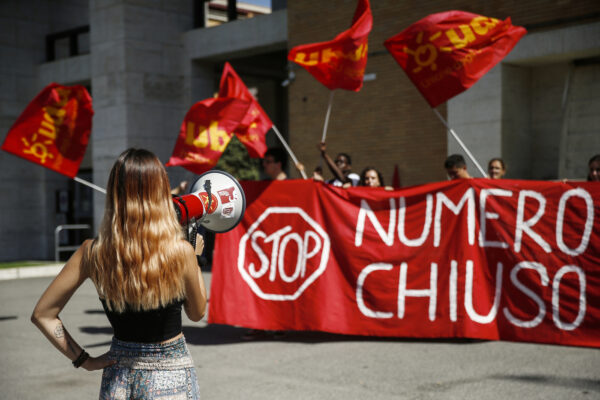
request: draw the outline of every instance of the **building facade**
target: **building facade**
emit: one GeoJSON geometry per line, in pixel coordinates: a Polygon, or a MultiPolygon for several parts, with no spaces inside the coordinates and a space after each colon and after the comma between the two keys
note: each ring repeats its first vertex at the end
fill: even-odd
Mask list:
{"type": "MultiPolygon", "coordinates": [[[[330,92],[301,68],[287,63],[287,51],[295,45],[329,40],[349,27],[357,1],[273,0],[268,10],[230,1],[34,0],[7,0],[0,3],[0,136],[2,140],[27,103],[49,82],[86,85],[91,92],[95,113],[90,143],[78,175],[104,188],[115,157],[128,147],[143,147],[155,152],[164,163],[170,157],[183,116],[194,102],[215,95],[224,61],[229,61],[251,89],[309,173],[320,163],[318,148],[330,92]]],[[[335,91],[327,137],[328,153],[348,152],[357,172],[369,164],[381,170],[388,183],[397,164],[403,187],[444,179],[443,160],[449,153],[462,152],[414,86],[383,47],[384,41],[430,13],[457,9],[502,19],[511,17],[513,24],[527,27],[528,33],[508,56],[475,85],[438,108],[482,165],[496,155],[507,160],[510,179],[584,178],[588,158],[600,152],[600,14],[600,3],[590,0],[551,2],[537,0],[493,2],[481,1],[421,2],[372,0],[374,23],[369,39],[367,73],[371,77],[359,92],[335,91]]],[[[93,227],[87,232],[67,234],[63,241],[79,242],[83,235],[93,235],[102,217],[104,196],[65,177],[1,151],[0,172],[3,189],[0,204],[0,261],[27,259],[53,259],[55,250],[54,233],[56,226],[67,223],[86,223],[93,227]]],[[[195,177],[177,166],[168,168],[172,184],[195,177]]],[[[268,143],[275,146],[278,140],[269,132],[268,143]]],[[[479,176],[471,162],[468,170],[479,176]]],[[[292,178],[300,175],[290,168],[292,178]]]]}

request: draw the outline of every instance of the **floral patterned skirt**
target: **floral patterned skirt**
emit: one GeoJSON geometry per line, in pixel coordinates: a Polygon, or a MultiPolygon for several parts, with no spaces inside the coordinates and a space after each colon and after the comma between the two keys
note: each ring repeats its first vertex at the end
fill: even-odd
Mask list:
{"type": "Polygon", "coordinates": [[[109,354],[111,359],[117,360],[116,364],[104,369],[102,379],[99,400],[141,399],[182,400],[200,399],[200,395],[195,368],[184,338],[182,338],[163,344],[126,342],[113,338],[109,354]]]}

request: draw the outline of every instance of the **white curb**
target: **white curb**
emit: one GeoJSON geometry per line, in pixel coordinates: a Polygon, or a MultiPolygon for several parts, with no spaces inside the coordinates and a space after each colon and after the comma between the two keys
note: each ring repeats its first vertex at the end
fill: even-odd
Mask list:
{"type": "Polygon", "coordinates": [[[56,276],[63,268],[64,264],[54,264],[50,265],[46,265],[33,267],[22,267],[16,268],[0,269],[0,280],[6,280],[26,278],[43,277],[47,277],[56,276]]]}

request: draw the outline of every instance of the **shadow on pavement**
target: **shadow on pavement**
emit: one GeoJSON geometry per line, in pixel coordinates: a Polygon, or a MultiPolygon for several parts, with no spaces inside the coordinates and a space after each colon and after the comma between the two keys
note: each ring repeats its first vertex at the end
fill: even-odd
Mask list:
{"type": "Polygon", "coordinates": [[[99,343],[89,344],[84,347],[89,348],[101,347],[110,346],[112,343],[112,339],[111,341],[101,342],[99,343]]]}
{"type": "Polygon", "coordinates": [[[472,344],[487,342],[487,340],[454,338],[436,338],[432,339],[410,338],[384,337],[349,335],[336,334],[324,332],[310,331],[286,331],[282,334],[275,335],[273,331],[268,331],[262,336],[253,340],[242,339],[248,328],[236,327],[227,325],[211,324],[204,327],[194,327],[184,326],[183,331],[186,338],[186,342],[192,345],[220,345],[249,342],[264,341],[290,342],[312,344],[331,342],[358,341],[363,342],[369,341],[382,342],[402,342],[472,344]]]}
{"type": "Polygon", "coordinates": [[[104,310],[102,309],[89,309],[84,311],[85,314],[105,314],[104,310]]]}
{"type": "Polygon", "coordinates": [[[84,333],[91,334],[113,334],[113,330],[111,326],[103,327],[93,327],[87,326],[89,327],[80,327],[80,331],[84,333]]]}
{"type": "MultiPolygon", "coordinates": [[[[488,342],[485,340],[457,338],[407,338],[346,335],[314,331],[287,331],[281,332],[267,331],[256,339],[243,339],[244,334],[249,330],[247,328],[216,324],[209,324],[202,327],[183,326],[183,331],[187,343],[191,345],[223,345],[248,342],[267,341],[313,344],[332,342],[354,341],[363,342],[371,341],[376,342],[432,343],[473,344],[488,342]]],[[[78,328],[82,332],[88,334],[114,334],[111,326],[102,327],[86,326],[78,328]]],[[[105,346],[105,342],[93,346],[105,346]]]]}
{"type": "MultiPolygon", "coordinates": [[[[86,326],[84,327],[80,327],[79,330],[84,333],[94,335],[98,334],[111,335],[113,334],[113,330],[111,326],[101,327],[86,326]]],[[[108,341],[92,344],[88,344],[84,347],[94,348],[95,347],[101,347],[109,345],[112,343],[112,339],[108,341]]]]}
{"type": "Polygon", "coordinates": [[[583,393],[587,393],[586,391],[592,390],[590,391],[600,392],[600,381],[593,379],[566,377],[562,377],[554,375],[495,375],[491,377],[494,379],[510,381],[517,381],[534,384],[548,386],[552,386],[567,387],[577,389],[581,389],[583,393]]]}
{"type": "Polygon", "coordinates": [[[15,316],[0,316],[0,321],[13,320],[15,320],[19,317],[15,316]]]}

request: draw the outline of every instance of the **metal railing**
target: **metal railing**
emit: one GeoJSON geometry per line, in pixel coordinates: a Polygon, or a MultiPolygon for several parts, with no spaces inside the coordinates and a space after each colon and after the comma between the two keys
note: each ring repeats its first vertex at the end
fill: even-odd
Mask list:
{"type": "Polygon", "coordinates": [[[90,229],[90,225],[86,224],[69,224],[65,225],[58,225],[55,229],[55,261],[59,262],[59,253],[63,251],[74,251],[78,249],[80,245],[74,245],[60,246],[60,232],[64,230],[86,229],[90,229]]]}

